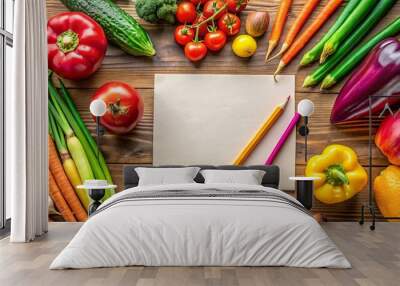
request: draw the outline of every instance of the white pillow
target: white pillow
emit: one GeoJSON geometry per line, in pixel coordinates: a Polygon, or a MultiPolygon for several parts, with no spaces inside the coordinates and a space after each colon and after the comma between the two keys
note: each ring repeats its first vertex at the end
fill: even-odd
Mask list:
{"type": "Polygon", "coordinates": [[[257,185],[261,185],[264,176],[266,172],[261,170],[221,170],[207,169],[200,172],[204,178],[206,184],[215,183],[225,183],[238,184],[257,185]]]}
{"type": "Polygon", "coordinates": [[[199,167],[192,167],[170,168],[154,168],[138,167],[134,169],[138,175],[139,179],[138,186],[159,185],[172,184],[176,184],[195,183],[194,179],[198,173],[200,169],[199,167]]]}

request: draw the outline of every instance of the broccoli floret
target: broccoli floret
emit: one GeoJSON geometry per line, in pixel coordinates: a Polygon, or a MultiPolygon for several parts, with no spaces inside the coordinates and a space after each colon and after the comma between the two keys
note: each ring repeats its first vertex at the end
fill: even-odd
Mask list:
{"type": "Polygon", "coordinates": [[[136,0],[136,9],[138,16],[147,21],[153,23],[158,23],[164,21],[170,24],[174,24],[175,22],[176,4],[176,0],[136,0]]]}

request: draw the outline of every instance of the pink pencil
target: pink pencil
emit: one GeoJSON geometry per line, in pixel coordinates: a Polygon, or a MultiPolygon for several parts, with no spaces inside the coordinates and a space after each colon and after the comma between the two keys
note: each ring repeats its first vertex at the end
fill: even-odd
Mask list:
{"type": "Polygon", "coordinates": [[[280,138],[278,142],[271,153],[270,154],[268,158],[265,162],[265,165],[272,165],[273,162],[278,154],[280,150],[284,145],[290,135],[297,124],[301,117],[301,115],[297,112],[296,112],[293,117],[286,129],[280,138]]]}

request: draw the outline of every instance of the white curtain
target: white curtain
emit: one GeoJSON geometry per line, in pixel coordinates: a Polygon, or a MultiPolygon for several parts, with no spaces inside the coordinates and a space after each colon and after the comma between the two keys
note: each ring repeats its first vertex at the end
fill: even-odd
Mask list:
{"type": "Polygon", "coordinates": [[[13,49],[14,63],[12,90],[12,94],[6,95],[6,154],[6,187],[11,190],[11,233],[10,242],[29,242],[47,231],[47,223],[48,217],[47,210],[48,194],[47,177],[48,167],[47,144],[47,47],[46,24],[46,11],[45,0],[15,0],[14,35],[14,45],[13,49]]]}

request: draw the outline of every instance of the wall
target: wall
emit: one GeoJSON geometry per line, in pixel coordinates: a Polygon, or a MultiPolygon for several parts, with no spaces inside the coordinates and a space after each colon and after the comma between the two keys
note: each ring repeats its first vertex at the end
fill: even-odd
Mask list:
{"type": "MultiPolygon", "coordinates": [[[[104,152],[115,182],[122,187],[122,168],[124,164],[152,164],[153,85],[154,73],[213,73],[236,74],[272,74],[276,68],[277,60],[268,64],[264,64],[264,59],[267,41],[265,36],[258,41],[259,47],[255,56],[248,60],[235,57],[231,52],[229,42],[225,49],[218,55],[210,55],[201,63],[196,66],[185,59],[181,50],[175,43],[173,39],[173,33],[174,27],[150,25],[140,21],[150,33],[158,52],[153,59],[130,56],[113,47],[108,48],[107,56],[100,70],[89,79],[79,82],[66,82],[86,123],[94,133],[95,125],[89,113],[89,98],[99,86],[110,80],[122,80],[137,88],[145,100],[145,114],[143,120],[131,134],[122,137],[106,134],[103,138],[102,148],[104,152]]],[[[308,67],[297,71],[297,64],[302,54],[283,72],[289,74],[296,74],[296,101],[306,98],[312,99],[316,106],[316,111],[310,120],[309,155],[319,154],[328,143],[339,143],[349,145],[356,150],[364,167],[368,167],[368,129],[366,121],[338,128],[330,124],[329,119],[331,107],[340,88],[340,85],[329,91],[321,93],[318,88],[310,89],[301,87],[304,77],[313,69],[308,67]]],[[[366,190],[351,200],[335,206],[328,206],[315,202],[315,211],[322,211],[329,220],[354,220],[358,218],[361,204],[366,202],[367,198],[366,190]]],[[[280,1],[251,0],[241,19],[245,19],[247,12],[254,10],[267,10],[273,20],[280,1]]],[[[302,175],[305,167],[303,137],[297,136],[297,147],[296,174],[302,175]]],[[[67,10],[59,0],[47,0],[48,17],[67,10]]],[[[387,163],[386,159],[382,157],[378,150],[373,149],[373,171],[376,175],[387,163]]],[[[374,29],[373,34],[398,16],[400,11],[400,3],[397,3],[390,13],[374,29]]],[[[306,1],[302,0],[294,0],[286,28],[290,25],[306,1]]],[[[133,1],[116,1],[120,6],[137,19],[133,1]]],[[[307,46],[305,50],[318,40],[329,25],[328,23],[313,39],[307,46]]],[[[312,18],[319,14],[322,5],[328,2],[323,0],[317,9],[313,14],[312,18]]],[[[329,23],[337,17],[336,13],[329,23]]]]}

